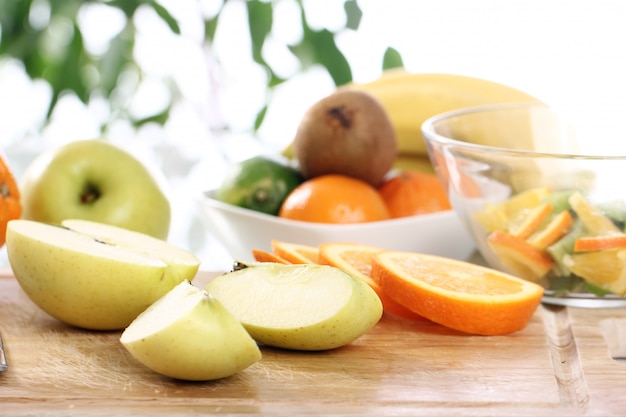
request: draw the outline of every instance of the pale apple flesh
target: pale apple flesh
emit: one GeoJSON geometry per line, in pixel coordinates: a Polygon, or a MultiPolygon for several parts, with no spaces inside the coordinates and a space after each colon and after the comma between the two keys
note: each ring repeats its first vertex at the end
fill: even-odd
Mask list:
{"type": "Polygon", "coordinates": [[[324,350],[336,348],[352,342],[364,334],[378,322],[382,315],[382,305],[379,298],[368,285],[337,268],[320,265],[284,265],[268,263],[262,263],[219,276],[209,283],[205,288],[238,318],[254,339],[265,345],[296,350],[324,350]]]}
{"type": "Polygon", "coordinates": [[[29,165],[21,179],[20,187],[23,210],[22,218],[37,221],[57,224],[66,219],[85,219],[104,223],[144,233],[165,240],[169,232],[171,217],[171,207],[161,185],[143,163],[125,150],[102,139],[94,139],[74,142],[42,153],[29,165]]]}
{"type": "Polygon", "coordinates": [[[169,292],[137,317],[123,332],[120,341],[133,357],[150,369],[160,374],[177,379],[198,381],[225,378],[245,369],[261,359],[260,349],[241,324],[224,306],[207,292],[184,281],[169,292]]]}
{"type": "Polygon", "coordinates": [[[112,330],[124,328],[138,315],[159,298],[185,279],[192,280],[201,264],[195,255],[153,237],[113,226],[81,220],[70,220],[63,223],[69,226],[58,226],[26,220],[13,220],[7,225],[6,244],[7,253],[12,270],[21,287],[35,304],[52,316],[72,326],[96,330],[112,330]]]}

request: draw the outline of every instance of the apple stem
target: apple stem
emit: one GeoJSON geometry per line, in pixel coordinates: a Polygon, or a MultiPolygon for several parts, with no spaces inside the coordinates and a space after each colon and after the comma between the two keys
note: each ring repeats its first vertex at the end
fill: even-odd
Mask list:
{"type": "Polygon", "coordinates": [[[100,193],[96,187],[91,184],[88,184],[85,188],[84,192],[82,193],[80,197],[81,203],[86,204],[90,204],[94,202],[100,197],[100,193]]]}

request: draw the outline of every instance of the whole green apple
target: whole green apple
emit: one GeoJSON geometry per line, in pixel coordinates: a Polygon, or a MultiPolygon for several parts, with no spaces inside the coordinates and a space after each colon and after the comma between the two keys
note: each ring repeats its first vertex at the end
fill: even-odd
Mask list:
{"type": "Polygon", "coordinates": [[[21,187],[23,212],[22,218],[37,221],[57,224],[66,219],[85,219],[112,225],[147,234],[160,239],[167,239],[171,218],[171,207],[168,199],[154,177],[142,162],[125,150],[102,139],[94,139],[75,142],[41,153],[27,168],[21,180],[21,187]]]}

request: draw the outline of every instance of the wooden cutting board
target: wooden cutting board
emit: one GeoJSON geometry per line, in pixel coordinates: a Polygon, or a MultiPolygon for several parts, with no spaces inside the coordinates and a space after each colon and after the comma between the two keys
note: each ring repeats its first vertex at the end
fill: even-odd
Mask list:
{"type": "MultiPolygon", "coordinates": [[[[609,343],[613,353],[626,346],[623,339],[605,340],[602,329],[625,333],[626,309],[585,310],[559,307],[540,307],[525,330],[508,336],[490,337],[466,335],[429,322],[411,322],[386,316],[370,332],[351,344],[339,349],[323,352],[295,352],[264,347],[262,360],[232,377],[216,381],[199,383],[181,382],[157,375],[136,362],[119,343],[120,332],[93,332],[68,327],[44,313],[29,300],[9,271],[0,272],[0,332],[5,344],[9,370],[0,374],[0,415],[65,415],[71,412],[81,416],[115,414],[186,415],[202,413],[249,415],[428,415],[433,416],[592,415],[626,415],[626,365],[611,358],[609,343]]],[[[193,283],[201,287],[216,274],[201,273],[193,283]]]]}

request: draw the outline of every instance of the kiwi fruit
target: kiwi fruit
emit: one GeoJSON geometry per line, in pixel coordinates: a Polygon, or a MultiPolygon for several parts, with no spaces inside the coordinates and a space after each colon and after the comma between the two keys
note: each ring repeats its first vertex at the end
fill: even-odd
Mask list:
{"type": "Polygon", "coordinates": [[[397,153],[397,145],[395,132],[388,115],[378,100],[368,93],[347,88],[341,88],[313,104],[305,113],[298,127],[293,143],[294,154],[302,174],[306,179],[328,174],[340,174],[350,176],[364,181],[375,187],[379,186],[394,163],[397,153]]]}

